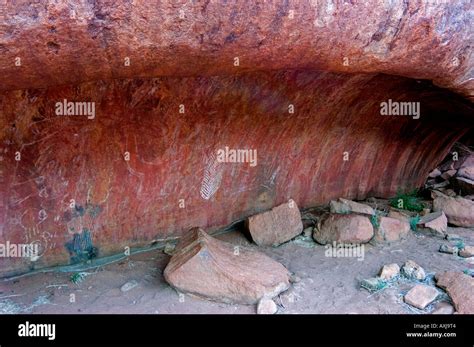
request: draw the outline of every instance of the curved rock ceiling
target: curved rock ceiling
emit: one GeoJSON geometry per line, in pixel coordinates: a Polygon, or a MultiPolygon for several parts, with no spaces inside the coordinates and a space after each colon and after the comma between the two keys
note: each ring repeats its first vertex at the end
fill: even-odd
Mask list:
{"type": "Polygon", "coordinates": [[[0,181],[0,242],[22,243],[39,242],[44,253],[40,259],[0,258],[0,276],[48,266],[82,261],[86,257],[111,255],[129,247],[144,246],[155,240],[176,237],[195,225],[213,231],[260,211],[266,210],[291,198],[302,208],[320,205],[338,197],[361,199],[372,196],[383,197],[422,185],[429,171],[443,159],[453,144],[472,129],[473,63],[472,3],[432,1],[378,2],[332,1],[269,2],[219,1],[193,2],[90,1],[77,4],[49,1],[25,1],[0,5],[0,181]],[[420,115],[382,115],[381,106],[385,102],[416,102],[420,107],[420,115]],[[218,150],[255,150],[255,161],[243,163],[218,162],[218,150]],[[58,106],[64,102],[93,103],[94,112],[89,115],[57,115],[58,106]]]}

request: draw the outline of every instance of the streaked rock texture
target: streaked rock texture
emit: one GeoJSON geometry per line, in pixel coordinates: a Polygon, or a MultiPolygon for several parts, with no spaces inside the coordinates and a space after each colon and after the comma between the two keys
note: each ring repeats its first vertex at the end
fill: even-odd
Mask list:
{"type": "Polygon", "coordinates": [[[326,0],[318,1],[257,2],[251,1],[158,2],[148,1],[118,2],[107,0],[90,2],[36,1],[23,1],[3,3],[0,21],[0,61],[2,89],[19,89],[115,78],[231,74],[243,71],[270,70],[299,68],[351,73],[376,72],[433,80],[438,85],[455,90],[467,96],[473,96],[472,63],[471,47],[473,35],[472,1],[371,2],[341,1],[326,0]],[[21,57],[21,67],[14,65],[17,57],[21,57]],[[234,66],[234,57],[239,57],[239,68],[234,66]],[[129,66],[125,65],[127,56],[130,60],[129,66]]]}
{"type": "Polygon", "coordinates": [[[252,2],[240,1],[176,2],[114,2],[14,1],[0,4],[0,242],[41,244],[41,257],[35,261],[25,258],[0,258],[0,277],[53,265],[79,262],[182,235],[195,224],[213,230],[269,209],[293,198],[302,210],[341,197],[360,200],[368,196],[389,197],[397,191],[421,187],[427,174],[445,157],[452,144],[472,129],[472,66],[472,2],[342,2],[326,1],[252,2]],[[404,116],[380,116],[380,104],[388,100],[421,102],[421,119],[404,116]],[[244,163],[218,163],[215,152],[225,147],[257,150],[258,164],[254,167],[244,163]],[[95,103],[95,119],[55,115],[55,104],[64,100],[95,103]]]}
{"type": "Polygon", "coordinates": [[[262,253],[242,247],[236,249],[234,245],[215,239],[199,228],[194,228],[183,237],[170,261],[164,271],[164,276],[167,282],[181,292],[190,294],[217,301],[229,303],[257,304],[261,299],[270,299],[289,288],[289,273],[285,267],[262,253]]]}

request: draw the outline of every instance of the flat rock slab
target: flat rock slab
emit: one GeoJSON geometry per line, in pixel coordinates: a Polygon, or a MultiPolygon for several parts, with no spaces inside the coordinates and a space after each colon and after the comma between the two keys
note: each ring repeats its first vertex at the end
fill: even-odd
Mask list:
{"type": "Polygon", "coordinates": [[[404,300],[406,303],[418,308],[423,309],[436,299],[439,293],[437,289],[433,287],[428,286],[419,284],[414,287],[405,295],[404,300]]]}
{"type": "Polygon", "coordinates": [[[325,244],[334,242],[347,243],[356,243],[354,244],[367,243],[373,237],[374,233],[373,227],[368,217],[360,215],[350,214],[351,215],[339,214],[330,214],[328,217],[320,222],[317,228],[314,229],[313,237],[319,244],[325,244]]]}
{"type": "Polygon", "coordinates": [[[254,242],[260,246],[277,246],[293,238],[302,233],[303,229],[303,225],[300,212],[297,205],[293,200],[289,200],[288,202],[273,208],[272,210],[249,217],[246,221],[246,226],[254,242]]]}
{"type": "Polygon", "coordinates": [[[435,278],[437,282],[437,286],[445,290],[451,298],[458,313],[465,314],[474,314],[474,278],[461,272],[449,271],[437,274],[436,274],[435,278]]]}
{"type": "Polygon", "coordinates": [[[447,230],[447,223],[448,221],[446,216],[443,211],[439,211],[431,213],[430,213],[422,217],[418,223],[416,224],[421,226],[430,229],[440,233],[445,233],[447,230]]]}
{"type": "Polygon", "coordinates": [[[228,303],[256,304],[261,298],[272,298],[289,288],[290,284],[289,279],[290,275],[288,271],[283,265],[261,253],[215,239],[199,228],[193,228],[180,241],[170,261],[164,271],[164,277],[166,281],[180,292],[186,293],[216,301],[228,303]]]}

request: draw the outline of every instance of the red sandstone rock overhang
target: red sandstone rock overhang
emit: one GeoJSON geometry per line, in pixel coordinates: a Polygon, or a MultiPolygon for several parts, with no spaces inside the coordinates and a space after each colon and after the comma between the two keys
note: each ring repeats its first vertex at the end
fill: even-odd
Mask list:
{"type": "Polygon", "coordinates": [[[216,229],[292,198],[303,208],[324,203],[334,197],[364,198],[368,196],[388,196],[399,190],[420,186],[429,171],[443,158],[452,144],[472,128],[473,69],[472,46],[472,2],[414,1],[360,3],[355,1],[271,1],[140,2],[93,1],[76,4],[60,1],[18,1],[0,5],[0,136],[2,152],[0,198],[0,243],[40,243],[45,254],[37,261],[15,258],[0,259],[0,276],[56,264],[81,261],[88,257],[107,255],[163,238],[178,236],[192,226],[216,229]],[[96,118],[57,117],[54,104],[63,100],[95,102],[96,118]],[[421,118],[380,116],[380,103],[388,100],[421,102],[421,118]],[[257,150],[257,166],[215,162],[216,150],[226,147],[257,150]]]}

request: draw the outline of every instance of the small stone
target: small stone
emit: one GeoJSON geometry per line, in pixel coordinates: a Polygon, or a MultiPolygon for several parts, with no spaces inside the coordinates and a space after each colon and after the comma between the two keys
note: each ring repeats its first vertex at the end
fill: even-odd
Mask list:
{"type": "Polygon", "coordinates": [[[448,245],[441,245],[439,249],[439,252],[449,254],[456,254],[458,251],[459,250],[455,247],[448,245]]]}
{"type": "Polygon", "coordinates": [[[289,280],[291,283],[297,283],[301,281],[301,278],[295,274],[291,274],[293,275],[290,275],[289,280]]]}
{"type": "Polygon", "coordinates": [[[279,297],[283,306],[286,307],[290,305],[295,303],[300,297],[293,288],[290,288],[290,289],[281,294],[280,295],[279,297]]]}
{"type": "Polygon", "coordinates": [[[277,306],[273,300],[271,299],[266,298],[262,298],[259,302],[257,306],[257,314],[275,314],[277,311],[277,306]]]}
{"type": "Polygon", "coordinates": [[[303,235],[305,238],[310,237],[311,237],[313,231],[313,227],[307,227],[309,228],[305,228],[303,231],[303,235]]]}
{"type": "Polygon", "coordinates": [[[435,178],[441,175],[443,173],[437,168],[436,168],[431,172],[429,173],[428,177],[431,178],[435,178]]]}
{"type": "Polygon", "coordinates": [[[132,280],[122,285],[121,290],[122,292],[126,292],[134,288],[138,285],[138,282],[136,280],[132,280]]]}
{"type": "Polygon", "coordinates": [[[453,306],[447,302],[443,301],[436,303],[432,312],[430,313],[433,314],[453,314],[454,312],[455,311],[453,306]]]}
{"type": "Polygon", "coordinates": [[[386,265],[385,264],[382,268],[379,274],[379,277],[384,280],[390,280],[394,278],[398,275],[399,275],[400,269],[399,265],[395,263],[392,264],[386,265]]]}
{"type": "Polygon", "coordinates": [[[447,187],[450,184],[449,181],[442,181],[444,182],[437,183],[432,186],[433,189],[438,189],[447,187]]]}
{"type": "Polygon", "coordinates": [[[474,246],[464,246],[463,248],[459,250],[459,256],[466,258],[473,257],[474,257],[474,246]]]}
{"type": "Polygon", "coordinates": [[[423,281],[426,277],[426,275],[424,269],[412,260],[407,260],[401,269],[401,273],[406,277],[410,279],[418,280],[423,281]]]}
{"type": "Polygon", "coordinates": [[[419,284],[414,287],[405,295],[404,299],[405,303],[406,303],[422,310],[436,299],[438,295],[438,291],[433,287],[428,286],[419,284]]]}
{"type": "Polygon", "coordinates": [[[167,243],[165,246],[164,250],[163,250],[165,254],[172,256],[175,250],[176,246],[173,244],[167,243]]]}
{"type": "Polygon", "coordinates": [[[378,277],[374,277],[372,278],[364,279],[360,282],[360,286],[365,289],[366,289],[370,292],[375,292],[382,289],[386,287],[387,284],[386,281],[378,277]]]}
{"type": "Polygon", "coordinates": [[[428,215],[431,211],[431,209],[427,208],[423,208],[422,212],[420,214],[423,216],[428,215]]]}

